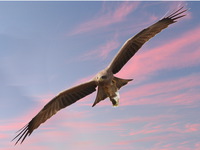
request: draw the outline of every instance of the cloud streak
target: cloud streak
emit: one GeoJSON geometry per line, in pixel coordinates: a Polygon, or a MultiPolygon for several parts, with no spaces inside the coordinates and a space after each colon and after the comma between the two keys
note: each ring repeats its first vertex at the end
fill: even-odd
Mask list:
{"type": "Polygon", "coordinates": [[[148,77],[144,75],[150,75],[160,70],[166,69],[181,68],[190,66],[195,65],[200,63],[199,57],[200,55],[200,44],[196,45],[200,38],[200,29],[198,26],[197,28],[189,31],[185,33],[181,36],[178,38],[171,41],[166,41],[167,43],[163,45],[149,50],[144,52],[140,52],[135,55],[133,59],[131,59],[129,63],[116,75],[121,76],[123,76],[128,77],[133,75],[147,78],[148,77]]]}
{"type": "Polygon", "coordinates": [[[161,120],[157,120],[156,122],[151,122],[144,125],[140,127],[141,128],[136,130],[132,129],[131,130],[126,136],[130,136],[134,140],[122,140],[118,142],[114,142],[113,145],[123,146],[134,145],[137,143],[143,142],[147,143],[151,142],[151,148],[152,150],[156,149],[156,150],[161,148],[166,149],[174,150],[175,149],[190,149],[192,150],[192,148],[186,148],[188,144],[194,144],[194,147],[198,147],[198,143],[196,143],[191,140],[190,140],[186,138],[191,136],[189,135],[197,135],[200,130],[200,124],[182,123],[180,123],[182,122],[170,124],[171,119],[169,118],[165,118],[168,119],[161,122],[161,120]],[[175,138],[179,138],[179,142],[174,142],[175,138]],[[160,137],[161,134],[165,136],[160,137]]]}
{"type": "Polygon", "coordinates": [[[173,105],[190,105],[194,106],[198,104],[198,100],[200,95],[196,90],[192,90],[200,87],[200,83],[196,81],[200,81],[200,79],[199,74],[195,74],[189,76],[183,77],[179,79],[175,79],[173,80],[160,82],[156,83],[152,83],[140,86],[135,89],[130,90],[122,94],[123,99],[121,103],[123,105],[142,105],[152,104],[173,105]]]}
{"type": "MultiPolygon", "coordinates": [[[[200,76],[198,72],[197,74],[193,74],[188,76],[182,77],[168,81],[169,80],[155,83],[150,83],[143,85],[137,86],[120,94],[120,106],[141,105],[149,105],[153,104],[162,105],[181,105],[192,106],[196,106],[200,103],[198,101],[200,96],[199,92],[194,89],[199,88],[200,88],[200,76]]],[[[110,102],[108,98],[106,100],[101,102],[98,106],[105,106],[110,105],[110,102]]],[[[91,105],[91,101],[84,100],[80,105],[91,105]]],[[[134,80],[133,83],[134,85],[134,80]]]]}
{"type": "Polygon", "coordinates": [[[112,24],[117,23],[122,21],[135,9],[136,9],[139,3],[137,2],[135,3],[127,2],[128,1],[121,3],[120,4],[118,7],[113,10],[109,10],[109,12],[104,12],[104,11],[93,19],[85,22],[81,24],[76,28],[72,31],[71,35],[74,35],[83,33],[88,32],[99,29],[100,28],[112,25],[112,24]]]}
{"type": "Polygon", "coordinates": [[[82,55],[80,55],[82,56],[78,58],[83,61],[87,60],[98,59],[98,58],[102,60],[106,59],[110,53],[111,52],[120,46],[120,44],[121,43],[117,42],[117,40],[113,39],[115,40],[111,40],[102,45],[98,46],[95,50],[88,51],[88,52],[82,55]]]}

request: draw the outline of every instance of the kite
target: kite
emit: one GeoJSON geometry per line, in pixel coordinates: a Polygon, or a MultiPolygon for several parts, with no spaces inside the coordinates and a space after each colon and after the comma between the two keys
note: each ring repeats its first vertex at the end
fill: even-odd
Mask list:
{"type": "Polygon", "coordinates": [[[136,35],[127,40],[116,55],[109,65],[105,69],[101,71],[89,81],[71,88],[66,90],[62,92],[56,96],[46,104],[38,114],[26,125],[21,129],[13,140],[17,139],[15,146],[19,142],[23,143],[27,136],[30,136],[34,130],[38,128],[41,124],[54,115],[60,110],[74,103],[84,97],[96,91],[97,88],[97,93],[96,98],[94,102],[93,107],[98,103],[103,100],[109,98],[113,106],[119,106],[119,92],[118,92],[121,87],[125,85],[133,79],[124,79],[114,76],[114,74],[118,73],[122,68],[146,42],[171,24],[175,23],[180,18],[186,16],[185,12],[188,10],[183,8],[185,7],[180,7],[180,8],[168,15],[168,16],[161,19],[152,25],[144,29],[136,35]]]}

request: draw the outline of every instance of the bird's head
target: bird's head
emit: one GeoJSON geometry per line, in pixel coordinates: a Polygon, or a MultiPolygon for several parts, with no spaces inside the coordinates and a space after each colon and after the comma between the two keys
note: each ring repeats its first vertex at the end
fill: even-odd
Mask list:
{"type": "Polygon", "coordinates": [[[95,80],[99,83],[102,84],[110,81],[112,77],[112,75],[111,75],[105,70],[104,70],[100,72],[95,76],[95,80]]]}

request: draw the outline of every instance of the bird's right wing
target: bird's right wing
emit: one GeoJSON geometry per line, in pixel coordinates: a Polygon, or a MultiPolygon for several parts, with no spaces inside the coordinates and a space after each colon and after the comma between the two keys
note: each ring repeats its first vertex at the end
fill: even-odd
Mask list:
{"type": "Polygon", "coordinates": [[[31,135],[32,132],[48,119],[58,112],[59,110],[68,106],[74,103],[78,100],[96,91],[96,86],[97,88],[96,82],[93,80],[82,84],[81,84],[65,91],[64,91],[55,97],[45,105],[41,111],[25,126],[20,130],[18,134],[13,140],[17,138],[18,138],[15,144],[17,144],[21,139],[21,144],[25,139],[26,137],[31,135]]]}
{"type": "Polygon", "coordinates": [[[137,35],[131,38],[125,42],[125,43],[119,51],[108,67],[113,73],[114,74],[115,74],[120,71],[123,66],[129,61],[142,46],[143,44],[167,27],[171,24],[176,22],[177,20],[178,19],[185,16],[184,12],[188,10],[182,8],[184,8],[183,6],[176,11],[172,13],[168,16],[160,20],[154,24],[138,33],[137,35]]]}

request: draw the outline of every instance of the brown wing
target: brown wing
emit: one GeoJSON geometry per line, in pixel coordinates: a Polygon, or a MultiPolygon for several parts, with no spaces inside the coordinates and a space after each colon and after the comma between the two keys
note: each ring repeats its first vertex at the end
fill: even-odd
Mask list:
{"type": "Polygon", "coordinates": [[[172,13],[168,16],[164,18],[147,28],[138,33],[137,35],[127,40],[118,53],[112,61],[108,67],[110,68],[113,73],[114,74],[115,74],[121,70],[121,69],[142,46],[143,44],[160,32],[164,29],[168,27],[168,25],[169,25],[176,22],[177,20],[178,19],[185,16],[185,14],[182,14],[188,10],[183,9],[183,8],[184,7],[182,7],[176,11],[172,13]]]}
{"type": "Polygon", "coordinates": [[[18,134],[13,140],[17,138],[19,138],[18,139],[15,144],[17,144],[21,139],[21,143],[24,141],[28,134],[28,136],[30,136],[32,132],[48,119],[58,112],[59,110],[68,106],[74,103],[78,100],[96,91],[96,85],[95,81],[92,81],[85,83],[72,88],[65,91],[61,93],[55,97],[48,103],[47,103],[39,113],[26,125],[20,130],[18,134]]]}

